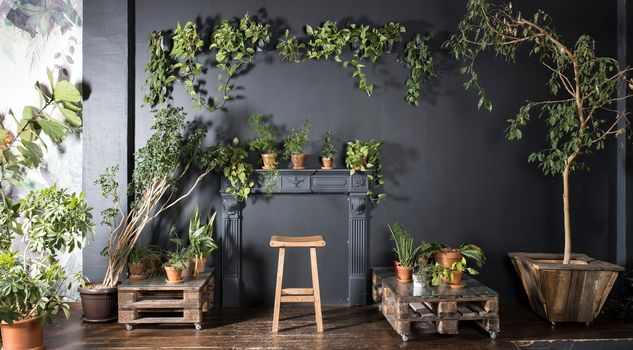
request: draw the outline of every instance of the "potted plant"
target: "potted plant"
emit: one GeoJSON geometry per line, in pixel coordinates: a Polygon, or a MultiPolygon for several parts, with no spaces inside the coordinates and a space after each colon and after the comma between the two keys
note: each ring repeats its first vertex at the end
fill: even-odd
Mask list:
{"type": "Polygon", "coordinates": [[[414,241],[410,234],[403,225],[397,223],[392,226],[388,225],[391,232],[391,237],[395,244],[393,251],[395,254],[399,263],[397,266],[397,278],[399,282],[410,282],[412,279],[413,268],[415,267],[417,260],[419,251],[421,247],[419,246],[415,246],[414,241]]]}
{"type": "Polygon", "coordinates": [[[292,163],[293,169],[298,170],[305,169],[306,154],[304,153],[305,147],[309,141],[309,136],[311,127],[309,122],[306,118],[300,128],[294,129],[291,132],[284,141],[284,155],[286,159],[291,159],[292,163]]]}
{"type": "Polygon", "coordinates": [[[380,40],[380,42],[384,42],[385,45],[384,50],[385,53],[392,53],[394,49],[395,43],[403,40],[401,34],[406,32],[406,28],[398,23],[391,22],[386,24],[382,27],[378,28],[378,32],[380,40]]]}
{"type": "Polygon", "coordinates": [[[431,270],[432,278],[432,285],[436,286],[445,285],[449,286],[451,288],[462,288],[465,286],[462,282],[461,284],[463,271],[476,276],[479,272],[472,268],[467,266],[467,261],[465,257],[462,257],[461,260],[452,262],[450,266],[446,267],[437,262],[433,266],[431,270]]]}
{"type": "MultiPolygon", "coordinates": [[[[166,260],[163,266],[166,273],[166,283],[178,284],[183,282],[185,277],[183,273],[191,266],[191,255],[189,250],[183,247],[183,241],[177,234],[175,226],[172,226],[170,232],[170,241],[175,244],[176,248],[174,251],[169,251],[165,252],[166,260]]],[[[188,276],[191,276],[191,272],[189,272],[188,276]]]]}
{"type": "Polygon", "coordinates": [[[381,189],[384,184],[384,178],[382,170],[382,166],[380,152],[380,148],[383,142],[372,140],[365,141],[355,140],[347,142],[346,153],[346,157],[345,162],[348,169],[350,169],[350,175],[360,172],[367,172],[367,177],[371,184],[367,194],[373,203],[377,203],[385,197],[385,193],[375,192],[381,189]]]}
{"type": "Polygon", "coordinates": [[[434,262],[445,268],[449,268],[456,262],[460,261],[464,258],[468,258],[477,264],[478,267],[482,267],[486,260],[483,250],[477,245],[470,243],[465,243],[459,246],[459,248],[453,248],[444,244],[434,243],[429,244],[425,244],[422,253],[433,258],[434,262]]]}
{"type": "Polygon", "coordinates": [[[25,195],[15,195],[23,190],[25,174],[41,165],[47,149],[65,140],[67,136],[81,126],[81,93],[67,80],[55,80],[52,71],[47,70],[48,85],[38,82],[34,83],[39,95],[40,106],[24,106],[21,116],[15,116],[10,109],[6,118],[0,120],[0,325],[3,349],[44,349],[43,327],[61,313],[68,317],[70,309],[67,299],[59,292],[75,279],[65,271],[58,258],[61,253],[69,253],[84,246],[87,237],[94,232],[91,208],[87,206],[83,194],[70,193],[54,185],[36,190],[28,190],[25,195]],[[4,122],[14,119],[20,127],[4,122]]]}
{"type": "MultiPolygon", "coordinates": [[[[395,223],[391,225],[387,225],[390,232],[390,240],[394,242],[401,241],[410,235],[409,231],[401,223],[395,223]]],[[[400,264],[397,255],[394,250],[394,254],[393,263],[394,273],[397,274],[398,272],[398,267],[400,264]]]]}
{"type": "Polygon", "coordinates": [[[333,168],[333,164],[334,158],[337,153],[337,151],[333,143],[334,139],[334,132],[328,131],[323,141],[323,145],[321,155],[322,165],[322,169],[329,170],[333,168]]]}
{"type": "Polygon", "coordinates": [[[633,88],[632,67],[620,68],[617,60],[596,55],[595,41],[587,35],[581,35],[573,45],[567,45],[553,29],[550,16],[539,10],[532,16],[527,16],[513,10],[510,4],[497,5],[481,0],[470,0],[467,5],[467,14],[459,26],[459,32],[452,35],[444,45],[449,48],[454,57],[467,61],[461,72],[470,77],[464,86],[478,90],[479,106],[491,110],[492,104],[479,84],[473,62],[481,52],[490,49],[507,60],[513,62],[519,45],[526,44],[529,49],[552,74],[546,85],[552,97],[544,101],[529,101],[520,108],[516,116],[508,120],[507,139],[516,140],[522,138],[522,129],[535,113],[544,121],[548,147],[529,156],[528,162],[537,162],[546,175],[560,175],[562,179],[562,209],[564,229],[564,254],[522,253],[509,253],[535,312],[553,323],[563,321],[591,322],[599,313],[622,267],[593,259],[581,254],[572,254],[572,245],[569,180],[571,171],[586,168],[580,160],[581,156],[603,149],[607,138],[623,134],[626,123],[626,113],[613,112],[612,105],[633,96],[627,92],[618,94],[618,86],[633,88]],[[607,121],[607,115],[614,117],[607,121]]]}
{"type": "Polygon", "coordinates": [[[250,142],[250,149],[253,151],[259,151],[263,153],[261,155],[262,159],[262,169],[268,170],[277,168],[277,157],[278,159],[277,151],[276,130],[274,126],[268,122],[266,116],[259,114],[250,117],[248,121],[249,125],[257,135],[255,139],[250,142]]]}
{"type": "Polygon", "coordinates": [[[160,253],[152,246],[146,246],[144,247],[134,247],[128,259],[129,278],[133,280],[142,280],[148,277],[154,269],[153,266],[156,262],[161,260],[160,253]]]}
{"type": "Polygon", "coordinates": [[[189,246],[188,248],[189,254],[193,260],[193,274],[196,275],[204,273],[206,265],[206,260],[209,255],[218,248],[216,243],[213,238],[213,225],[216,215],[215,211],[205,225],[201,225],[198,208],[196,204],[193,215],[190,219],[189,228],[189,246]]]}
{"type": "Polygon", "coordinates": [[[146,226],[163,213],[179,203],[191,193],[204,177],[217,168],[226,168],[228,158],[225,146],[221,144],[210,148],[201,149],[206,130],[200,127],[188,128],[182,108],[164,107],[156,110],[152,130],[152,134],[145,145],[135,152],[134,169],[129,189],[132,199],[126,214],[122,208],[118,181],[117,180],[118,166],[108,167],[95,183],[101,186],[103,196],[113,201],[113,206],[102,211],[102,222],[109,227],[109,234],[103,253],[108,260],[103,281],[92,282],[79,289],[84,310],[84,321],[98,321],[106,319],[117,319],[117,285],[126,269],[129,256],[146,226]],[[186,176],[195,159],[202,171],[188,188],[182,189],[183,195],[175,196],[178,180],[186,176]]]}

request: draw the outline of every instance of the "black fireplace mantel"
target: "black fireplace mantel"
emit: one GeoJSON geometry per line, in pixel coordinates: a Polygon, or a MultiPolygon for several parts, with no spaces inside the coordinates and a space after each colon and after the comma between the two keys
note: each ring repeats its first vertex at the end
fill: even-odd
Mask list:
{"type": "MultiPolygon", "coordinates": [[[[369,221],[369,214],[371,202],[367,195],[369,184],[366,174],[358,173],[351,175],[348,169],[334,169],[330,170],[312,169],[301,170],[279,169],[276,181],[272,187],[272,194],[321,194],[334,193],[347,194],[349,204],[348,209],[348,305],[365,305],[368,299],[369,221]]],[[[221,301],[223,306],[239,306],[241,291],[241,239],[242,235],[241,220],[244,202],[239,202],[232,194],[226,193],[227,181],[223,178],[220,192],[222,197],[222,226],[220,240],[222,260],[221,277],[221,301]]],[[[266,193],[263,183],[269,179],[269,172],[259,169],[255,171],[256,184],[250,194],[262,194],[266,193]]]]}

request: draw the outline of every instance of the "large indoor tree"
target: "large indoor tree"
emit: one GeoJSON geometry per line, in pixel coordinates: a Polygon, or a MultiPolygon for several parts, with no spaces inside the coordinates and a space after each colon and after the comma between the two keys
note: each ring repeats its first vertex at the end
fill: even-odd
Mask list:
{"type": "Polygon", "coordinates": [[[566,44],[551,26],[551,18],[541,10],[526,18],[510,4],[496,5],[483,0],[468,0],[466,16],[459,24],[459,30],[444,44],[455,58],[466,62],[460,71],[470,77],[463,86],[475,89],[479,96],[479,106],[491,110],[492,104],[479,82],[475,66],[476,59],[482,52],[490,51],[510,62],[514,62],[518,48],[526,46],[531,55],[537,56],[541,64],[551,73],[546,85],[551,96],[548,100],[536,101],[528,100],[509,121],[506,138],[518,141],[522,136],[522,129],[534,115],[544,121],[547,134],[548,147],[529,155],[529,162],[537,162],[545,175],[561,175],[563,182],[563,202],[565,243],[563,264],[571,263],[571,226],[569,196],[569,176],[572,171],[588,168],[581,160],[582,156],[604,148],[607,138],[625,133],[627,124],[626,113],[613,109],[616,102],[633,96],[625,88],[623,93],[618,91],[619,84],[625,84],[633,90],[633,81],[630,76],[632,69],[620,67],[617,60],[607,57],[601,57],[596,54],[594,39],[587,35],[581,35],[572,45],[566,44]]]}

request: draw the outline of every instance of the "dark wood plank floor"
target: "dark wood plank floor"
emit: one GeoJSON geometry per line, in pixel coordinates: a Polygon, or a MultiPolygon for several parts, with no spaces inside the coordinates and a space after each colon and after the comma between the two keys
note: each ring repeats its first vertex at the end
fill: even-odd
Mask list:
{"type": "Polygon", "coordinates": [[[234,308],[214,309],[207,314],[203,330],[195,331],[192,326],[139,326],[129,333],[122,324],[88,324],[81,322],[81,308],[74,304],[71,320],[62,320],[46,328],[45,335],[48,349],[256,349],[393,349],[406,348],[475,350],[482,349],[516,349],[511,340],[542,339],[617,339],[633,337],[633,324],[622,321],[600,318],[588,327],[583,324],[561,324],[553,328],[521,305],[501,305],[501,334],[496,340],[492,340],[475,326],[467,323],[460,324],[460,335],[448,336],[434,334],[419,334],[404,344],[374,306],[352,307],[327,307],[324,311],[325,334],[317,334],[311,307],[282,308],[281,332],[277,335],[271,335],[272,308],[234,308]]]}

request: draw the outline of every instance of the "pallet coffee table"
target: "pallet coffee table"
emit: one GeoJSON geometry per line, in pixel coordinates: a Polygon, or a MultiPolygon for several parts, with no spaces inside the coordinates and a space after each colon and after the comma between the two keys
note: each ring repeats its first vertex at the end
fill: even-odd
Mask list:
{"type": "Polygon", "coordinates": [[[196,277],[187,277],[181,284],[170,284],[165,281],[165,276],[160,276],[144,280],[127,280],[118,287],[118,323],[125,323],[127,331],[133,330],[133,324],[178,323],[189,323],[194,324],[196,330],[202,329],[203,312],[208,310],[209,304],[213,302],[213,268],[209,271],[196,277]]]}
{"type": "Polygon", "coordinates": [[[416,322],[433,323],[439,334],[458,334],[458,321],[474,321],[490,335],[493,339],[497,337],[499,330],[499,316],[498,312],[499,304],[498,293],[474,279],[464,275],[463,282],[466,287],[459,289],[452,289],[448,287],[439,287],[427,286],[426,288],[414,289],[412,282],[406,283],[398,282],[392,267],[372,268],[372,295],[374,302],[379,303],[380,310],[397,333],[401,336],[403,341],[407,341],[411,333],[411,323],[416,322]]]}

